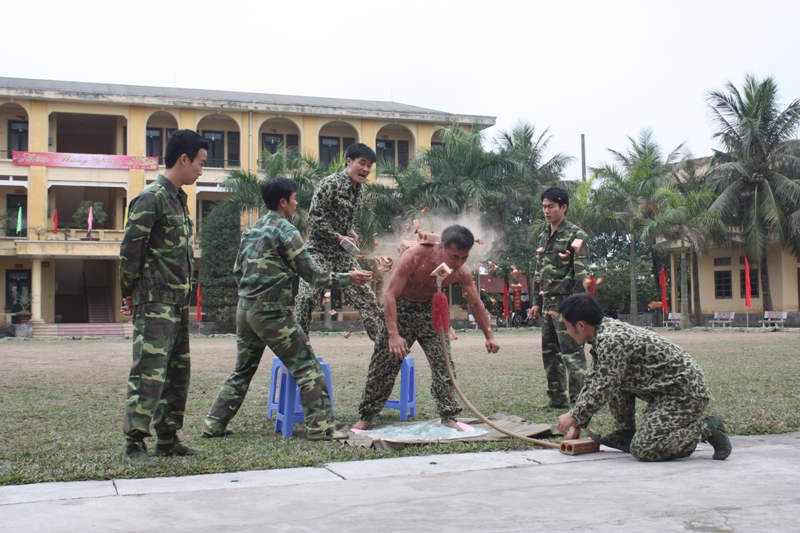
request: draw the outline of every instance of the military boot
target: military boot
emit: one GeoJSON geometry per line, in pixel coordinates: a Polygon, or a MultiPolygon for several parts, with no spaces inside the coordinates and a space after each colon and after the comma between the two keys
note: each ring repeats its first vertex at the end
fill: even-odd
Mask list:
{"type": "Polygon", "coordinates": [[[173,441],[167,444],[157,443],[155,450],[155,455],[160,457],[175,456],[187,456],[204,455],[208,453],[207,451],[189,447],[182,443],[176,435],[173,441]]]}
{"type": "Polygon", "coordinates": [[[154,463],[148,454],[146,444],[142,441],[127,441],[124,454],[124,461],[133,466],[152,466],[154,463]]]}
{"type": "Polygon", "coordinates": [[[630,453],[630,446],[636,431],[635,429],[629,429],[618,432],[613,432],[605,435],[605,436],[589,431],[588,435],[593,440],[598,443],[608,447],[620,450],[626,453],[630,453]]]}
{"type": "Polygon", "coordinates": [[[724,460],[729,456],[732,451],[732,444],[729,438],[722,418],[718,415],[712,415],[704,419],[705,424],[712,430],[712,435],[705,439],[715,450],[712,458],[716,460],[724,460]]]}

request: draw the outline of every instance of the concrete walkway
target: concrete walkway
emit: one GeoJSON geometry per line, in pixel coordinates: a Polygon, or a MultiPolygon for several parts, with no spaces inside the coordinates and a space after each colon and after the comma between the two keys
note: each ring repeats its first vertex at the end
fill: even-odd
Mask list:
{"type": "Polygon", "coordinates": [[[710,446],[702,444],[691,458],[664,463],[641,463],[624,454],[604,448],[600,453],[569,457],[552,450],[445,455],[334,463],[319,467],[183,477],[61,483],[0,487],[0,532],[56,532],[235,531],[397,531],[422,532],[506,531],[755,532],[800,532],[800,433],[771,436],[733,437],[734,453],[725,461],[712,461],[710,446]]]}

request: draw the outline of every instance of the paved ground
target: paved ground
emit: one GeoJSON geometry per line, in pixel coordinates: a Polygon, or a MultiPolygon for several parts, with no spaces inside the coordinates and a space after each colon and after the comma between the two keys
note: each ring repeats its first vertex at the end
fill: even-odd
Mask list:
{"type": "Polygon", "coordinates": [[[800,433],[773,436],[733,437],[734,451],[727,461],[712,461],[710,445],[701,445],[691,458],[665,463],[641,463],[624,454],[603,448],[601,453],[570,457],[551,450],[449,455],[334,463],[321,467],[185,477],[61,483],[0,487],[0,531],[19,532],[56,531],[60,532],[199,531],[410,531],[563,531],[754,532],[800,532],[800,433]]]}

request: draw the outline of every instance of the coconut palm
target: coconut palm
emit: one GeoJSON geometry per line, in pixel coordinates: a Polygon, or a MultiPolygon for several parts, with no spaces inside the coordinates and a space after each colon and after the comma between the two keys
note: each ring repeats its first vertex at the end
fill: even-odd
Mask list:
{"type": "MultiPolygon", "coordinates": [[[[707,209],[716,196],[706,187],[687,187],[685,182],[672,181],[656,192],[656,198],[661,205],[661,210],[652,218],[645,222],[642,232],[642,238],[646,240],[665,239],[662,245],[670,245],[677,241],[680,245],[680,288],[681,292],[680,307],[680,328],[686,329],[690,328],[688,290],[688,278],[687,255],[691,252],[698,254],[707,249],[706,242],[709,235],[720,234],[725,230],[718,213],[707,209]]],[[[699,298],[698,284],[693,284],[695,297],[699,298]]],[[[699,303],[695,303],[695,312],[699,312],[699,303]]],[[[696,322],[699,326],[703,322],[696,317],[696,322]]]]}
{"type": "MultiPolygon", "coordinates": [[[[517,161],[505,154],[489,151],[484,148],[484,134],[475,126],[468,132],[457,125],[438,129],[439,135],[443,142],[442,147],[432,147],[424,150],[413,163],[428,168],[431,176],[430,189],[432,198],[450,198],[456,205],[456,214],[465,211],[471,207],[483,211],[489,204],[490,196],[495,192],[515,197],[519,194],[511,177],[521,169],[517,161]]],[[[429,206],[432,208],[445,206],[429,206]]]]}
{"type": "Polygon", "coordinates": [[[605,163],[600,167],[592,169],[600,180],[600,187],[597,193],[597,199],[604,224],[614,225],[619,231],[623,231],[627,234],[629,241],[631,297],[630,308],[630,322],[638,326],[638,306],[636,286],[636,260],[635,245],[646,222],[661,210],[654,193],[664,186],[671,167],[678,160],[682,145],[664,156],[650,129],[644,129],[637,140],[630,137],[631,147],[624,153],[609,149],[618,165],[605,163]]]}
{"type": "Polygon", "coordinates": [[[298,185],[297,197],[298,207],[291,221],[302,234],[307,231],[307,217],[314,191],[318,182],[326,176],[344,169],[344,156],[340,155],[327,165],[312,156],[300,154],[297,150],[279,145],[274,154],[264,149],[257,174],[239,169],[230,170],[221,185],[231,194],[225,202],[236,204],[242,212],[254,210],[263,215],[265,208],[259,187],[263,181],[281,176],[292,178],[298,185]]]}
{"type": "Polygon", "coordinates": [[[800,258],[800,185],[797,180],[800,176],[800,141],[794,138],[800,124],[800,99],[795,99],[781,112],[778,104],[779,92],[777,83],[770,76],[759,82],[753,75],[747,75],[741,91],[729,81],[723,90],[711,91],[707,97],[711,120],[716,129],[715,137],[723,149],[714,151],[711,174],[715,191],[720,194],[711,207],[720,213],[725,222],[741,231],[747,255],[760,265],[762,300],[765,311],[772,309],[767,247],[774,239],[800,258]]]}

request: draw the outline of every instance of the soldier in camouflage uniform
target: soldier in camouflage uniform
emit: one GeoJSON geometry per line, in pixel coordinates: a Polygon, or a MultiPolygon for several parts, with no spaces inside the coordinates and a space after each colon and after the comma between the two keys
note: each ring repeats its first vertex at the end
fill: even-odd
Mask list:
{"type": "Polygon", "coordinates": [[[547,381],[547,392],[551,408],[563,408],[574,402],[583,385],[586,371],[586,359],[582,345],[577,344],[567,333],[562,322],[555,311],[560,303],[571,294],[583,292],[588,284],[588,274],[589,251],[586,234],[577,226],[567,221],[565,217],[569,202],[568,191],[554,186],[541,194],[544,215],[549,225],[540,235],[538,241],[530,315],[534,320],[542,313],[542,355],[547,381]]]}
{"type": "Polygon", "coordinates": [[[615,422],[614,432],[603,437],[590,432],[590,437],[603,444],[629,452],[638,459],[645,461],[662,461],[690,456],[700,441],[707,441],[715,448],[713,459],[724,460],[733,450],[722,419],[717,415],[701,418],[711,397],[703,372],[695,361],[682,349],[654,332],[605,317],[601,306],[588,294],[570,296],[558,307],[570,335],[579,343],[591,342],[592,365],[587,381],[572,410],[559,418],[558,428],[570,438],[579,438],[581,428],[586,428],[592,417],[607,402],[615,422]],[[635,423],[637,397],[648,404],[639,427],[635,423]]]}
{"type": "MultiPolygon", "coordinates": [[[[375,151],[363,144],[357,143],[346,148],[346,170],[327,177],[319,184],[313,196],[308,219],[309,234],[307,242],[307,249],[319,267],[325,270],[343,272],[360,268],[356,259],[345,250],[344,246],[358,244],[358,237],[354,230],[364,201],[364,184],[376,159],[375,151]]],[[[374,341],[379,327],[379,309],[376,296],[371,287],[350,285],[343,292],[345,302],[353,306],[359,313],[370,338],[374,341]]],[[[323,289],[315,287],[301,278],[295,306],[295,318],[307,335],[313,310],[320,305],[323,289]]]]}
{"type": "Polygon", "coordinates": [[[133,361],[128,380],[123,431],[126,436],[125,459],[129,464],[145,466],[151,464],[144,441],[150,435],[149,428],[151,420],[157,436],[155,454],[163,456],[204,454],[181,443],[177,435],[183,424],[190,377],[189,325],[188,312],[191,273],[193,266],[192,225],[182,185],[192,185],[202,173],[209,146],[197,133],[189,130],[178,130],[172,134],[166,148],[166,171],[130,201],[128,220],[120,250],[120,281],[122,296],[122,314],[134,317],[133,361]]]}
{"type": "MultiPolygon", "coordinates": [[[[359,410],[360,419],[352,428],[359,429],[369,428],[375,415],[383,408],[391,393],[403,360],[414,342],[419,342],[431,368],[432,381],[431,390],[442,424],[456,428],[456,417],[462,410],[445,364],[441,340],[432,325],[432,299],[437,289],[436,278],[430,274],[443,262],[453,270],[442,282],[443,288],[455,282],[460,284],[472,314],[485,336],[485,345],[489,354],[499,351],[486,311],[475,286],[471,271],[465,263],[475,240],[470,230],[462,226],[452,225],[441,233],[442,244],[418,244],[403,252],[391,276],[384,300],[385,325],[381,326],[370,363],[364,392],[359,410]]],[[[444,337],[449,351],[449,336],[444,337]]],[[[455,375],[452,357],[451,366],[455,375]]]]}
{"type": "Polygon", "coordinates": [[[371,280],[372,272],[359,270],[337,273],[318,269],[306,248],[299,232],[289,221],[295,212],[297,183],[287,178],[276,178],[262,184],[262,195],[269,212],[243,233],[234,269],[239,287],[239,300],[237,312],[237,359],[235,368],[223,385],[204,422],[203,437],[216,437],[231,434],[225,428],[239,410],[267,345],[276,354],[299,385],[307,430],[307,438],[314,440],[347,439],[347,434],[335,430],[332,408],[328,389],[321,365],[315,356],[306,334],[301,330],[289,311],[294,279],[298,275],[315,287],[345,287],[353,283],[362,285],[371,280]]]}

